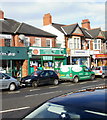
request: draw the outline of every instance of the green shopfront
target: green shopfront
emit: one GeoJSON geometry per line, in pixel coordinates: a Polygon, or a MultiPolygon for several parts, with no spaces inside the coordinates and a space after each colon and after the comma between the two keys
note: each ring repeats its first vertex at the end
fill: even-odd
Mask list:
{"type": "Polygon", "coordinates": [[[28,55],[29,53],[28,66],[29,66],[28,69],[28,74],[32,73],[33,71],[37,70],[38,67],[45,69],[58,70],[59,70],[60,66],[62,65],[66,65],[66,49],[64,48],[46,48],[42,47],[44,48],[33,47],[29,47],[29,51],[28,55]]]}
{"type": "Polygon", "coordinates": [[[20,77],[22,77],[22,70],[23,62],[26,60],[28,60],[27,49],[26,47],[0,47],[0,71],[11,75],[12,76],[17,77],[15,78],[20,77]]]}

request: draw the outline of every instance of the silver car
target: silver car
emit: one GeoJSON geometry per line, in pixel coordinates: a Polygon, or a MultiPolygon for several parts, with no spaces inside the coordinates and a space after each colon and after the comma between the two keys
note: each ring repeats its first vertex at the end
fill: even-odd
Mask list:
{"type": "Polygon", "coordinates": [[[11,91],[15,90],[20,84],[20,82],[16,79],[10,76],[5,73],[0,73],[0,89],[9,89],[11,91]]]}
{"type": "Polygon", "coordinates": [[[107,75],[107,66],[96,66],[98,67],[94,67],[93,66],[92,71],[96,73],[94,74],[97,76],[102,76],[100,77],[105,78],[107,75]]]}

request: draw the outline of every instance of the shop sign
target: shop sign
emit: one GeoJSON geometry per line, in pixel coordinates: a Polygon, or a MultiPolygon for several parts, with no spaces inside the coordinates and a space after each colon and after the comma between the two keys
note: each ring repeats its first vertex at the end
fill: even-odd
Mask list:
{"type": "Polygon", "coordinates": [[[107,54],[97,54],[96,53],[95,58],[107,58],[107,54]]]}
{"type": "Polygon", "coordinates": [[[15,56],[17,54],[15,53],[10,53],[0,52],[0,55],[5,56],[15,56]]]}
{"type": "Polygon", "coordinates": [[[52,60],[52,56],[43,56],[43,60],[52,60]]]}
{"type": "Polygon", "coordinates": [[[32,54],[35,55],[40,55],[40,49],[32,49],[32,54]]]}

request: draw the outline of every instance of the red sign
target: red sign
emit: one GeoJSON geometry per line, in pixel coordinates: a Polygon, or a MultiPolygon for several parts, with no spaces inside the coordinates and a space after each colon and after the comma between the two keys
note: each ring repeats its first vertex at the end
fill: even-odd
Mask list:
{"type": "Polygon", "coordinates": [[[107,54],[97,54],[96,53],[95,58],[107,58],[107,54]]]}
{"type": "Polygon", "coordinates": [[[35,55],[37,55],[39,53],[38,49],[35,49],[31,52],[35,55]]]}

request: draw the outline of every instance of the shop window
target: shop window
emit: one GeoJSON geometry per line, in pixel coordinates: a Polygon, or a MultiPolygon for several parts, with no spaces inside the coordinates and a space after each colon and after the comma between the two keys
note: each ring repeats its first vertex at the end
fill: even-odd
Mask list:
{"type": "Polygon", "coordinates": [[[4,42],[5,46],[10,47],[11,45],[11,39],[4,39],[4,42]]]}
{"type": "Polygon", "coordinates": [[[94,42],[94,50],[100,50],[101,48],[101,39],[95,39],[94,42]]]}
{"type": "Polygon", "coordinates": [[[28,37],[26,37],[24,41],[24,46],[28,47],[29,45],[30,47],[30,38],[28,37]]]}
{"type": "Polygon", "coordinates": [[[52,47],[52,40],[50,39],[46,39],[46,47],[52,47]]]}
{"type": "Polygon", "coordinates": [[[81,42],[79,37],[75,37],[71,39],[69,39],[69,45],[68,45],[70,49],[81,49],[81,42]]]}

